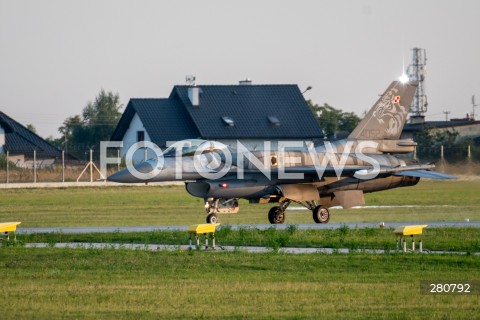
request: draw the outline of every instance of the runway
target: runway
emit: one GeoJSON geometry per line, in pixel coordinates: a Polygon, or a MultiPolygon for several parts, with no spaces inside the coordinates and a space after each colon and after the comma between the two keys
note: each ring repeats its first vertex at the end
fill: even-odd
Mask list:
{"type": "MultiPolygon", "coordinates": [[[[74,234],[93,233],[106,233],[117,232],[121,233],[142,232],[169,231],[186,231],[188,226],[118,226],[64,227],[25,228],[17,228],[17,234],[31,234],[54,233],[74,234]]],[[[466,222],[423,222],[414,221],[410,222],[385,222],[385,228],[395,228],[400,226],[424,224],[428,225],[428,228],[455,227],[471,227],[480,228],[480,221],[466,222]]],[[[372,228],[379,228],[379,223],[338,223],[316,224],[313,223],[309,224],[294,224],[300,230],[310,230],[308,229],[320,230],[337,229],[345,226],[351,229],[372,228]]],[[[241,228],[264,230],[274,228],[278,230],[284,230],[290,227],[290,224],[281,224],[277,225],[265,224],[242,224],[238,225],[227,225],[234,230],[243,229],[241,228]]],[[[219,228],[221,230],[222,224],[219,228]]]]}

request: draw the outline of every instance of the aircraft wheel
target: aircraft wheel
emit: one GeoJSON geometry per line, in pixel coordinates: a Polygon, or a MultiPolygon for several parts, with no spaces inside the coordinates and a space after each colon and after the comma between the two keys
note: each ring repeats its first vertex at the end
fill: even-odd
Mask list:
{"type": "Polygon", "coordinates": [[[285,215],[284,211],[281,210],[279,206],[275,206],[270,209],[268,214],[268,218],[271,224],[283,224],[285,220],[285,215]]]}
{"type": "Polygon", "coordinates": [[[330,218],[330,214],[328,209],[325,207],[321,206],[317,206],[312,210],[313,216],[314,221],[317,223],[328,223],[330,218]]]}
{"type": "Polygon", "coordinates": [[[212,213],[208,214],[206,218],[206,222],[210,224],[216,224],[218,222],[218,218],[216,214],[212,213]]]}

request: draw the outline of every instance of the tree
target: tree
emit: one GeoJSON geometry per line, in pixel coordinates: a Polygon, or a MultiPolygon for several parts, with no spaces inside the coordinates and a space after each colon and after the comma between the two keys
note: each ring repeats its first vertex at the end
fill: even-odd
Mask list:
{"type": "Polygon", "coordinates": [[[47,142],[60,149],[63,149],[65,145],[63,140],[61,139],[63,138],[55,138],[51,135],[45,139],[47,142]]]}
{"type": "Polygon", "coordinates": [[[121,109],[119,94],[107,93],[102,89],[100,93],[96,98],[94,102],[89,102],[83,110],[83,123],[86,130],[83,132],[88,138],[87,140],[93,143],[97,143],[103,140],[109,140],[121,116],[120,107],[121,109]]]}
{"type": "Polygon", "coordinates": [[[8,159],[7,158],[6,154],[0,154],[0,168],[1,170],[5,170],[7,166],[7,162],[10,168],[15,168],[15,163],[14,163],[8,159]]]}
{"type": "Polygon", "coordinates": [[[78,155],[81,150],[85,149],[85,141],[83,132],[84,128],[83,121],[79,115],[75,115],[67,118],[63,123],[63,126],[59,127],[58,131],[62,134],[62,138],[60,139],[60,143],[63,144],[65,150],[68,152],[74,153],[78,155]]]}
{"type": "Polygon", "coordinates": [[[353,131],[357,126],[361,120],[355,113],[351,112],[343,112],[340,120],[339,127],[339,131],[349,132],[349,133],[353,131]]]}
{"type": "Polygon", "coordinates": [[[307,103],[312,111],[320,126],[325,133],[327,139],[335,139],[338,133],[342,132],[346,132],[350,133],[357,126],[360,121],[360,118],[352,112],[344,112],[331,106],[326,103],[322,106],[316,105],[318,104],[313,104],[311,100],[308,100],[307,103]]]}
{"type": "Polygon", "coordinates": [[[88,102],[84,108],[81,116],[77,115],[69,117],[64,121],[62,126],[58,129],[62,136],[59,140],[63,141],[64,147],[69,152],[81,157],[87,149],[92,147],[97,150],[101,141],[109,140],[121,116],[121,107],[119,95],[111,92],[106,92],[102,89],[93,102],[88,102]]]}
{"type": "Polygon", "coordinates": [[[33,124],[27,124],[26,127],[27,129],[34,133],[37,133],[36,129],[33,124]]]}
{"type": "Polygon", "coordinates": [[[467,156],[468,145],[473,145],[474,143],[472,138],[465,137],[461,138],[456,130],[450,131],[439,131],[430,129],[417,132],[414,137],[414,141],[417,142],[417,155],[420,159],[425,160],[436,161],[441,158],[441,146],[444,146],[444,158],[450,162],[456,162],[465,160],[467,156]]]}

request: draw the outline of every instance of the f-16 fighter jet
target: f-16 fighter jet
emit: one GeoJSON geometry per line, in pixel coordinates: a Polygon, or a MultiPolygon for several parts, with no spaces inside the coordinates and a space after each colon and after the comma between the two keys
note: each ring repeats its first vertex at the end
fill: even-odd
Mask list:
{"type": "Polygon", "coordinates": [[[347,208],[363,205],[365,193],[416,185],[421,178],[449,179],[453,177],[433,171],[434,164],[419,164],[412,160],[400,158],[395,155],[412,153],[417,145],[413,140],[399,140],[418,83],[404,83],[394,80],[364,118],[346,139],[314,145],[309,142],[299,142],[285,141],[277,150],[271,150],[269,142],[265,142],[264,148],[260,151],[250,151],[239,142],[235,148],[225,146],[218,142],[201,140],[187,140],[177,142],[165,150],[157,152],[157,157],[134,165],[127,159],[127,168],[108,177],[109,181],[124,183],[140,183],[162,181],[184,181],[188,194],[204,199],[207,223],[216,223],[220,213],[236,213],[239,209],[238,198],[246,199],[251,203],[279,203],[268,210],[268,220],[273,224],[284,224],[287,206],[293,203],[300,204],[312,212],[313,220],[317,223],[327,223],[330,218],[329,208],[337,205],[347,208]]]}

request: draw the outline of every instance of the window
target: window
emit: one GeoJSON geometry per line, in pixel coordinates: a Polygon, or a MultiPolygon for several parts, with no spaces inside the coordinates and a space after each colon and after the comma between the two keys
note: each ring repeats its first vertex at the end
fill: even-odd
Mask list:
{"type": "Polygon", "coordinates": [[[137,142],[141,142],[145,140],[145,132],[143,131],[137,131],[137,142]]]}
{"type": "Polygon", "coordinates": [[[279,119],[275,116],[268,116],[268,119],[271,125],[275,127],[279,127],[280,125],[281,124],[279,119]]]}
{"type": "Polygon", "coordinates": [[[222,119],[225,125],[232,127],[234,126],[234,120],[232,118],[227,116],[223,116],[222,119]]]}

